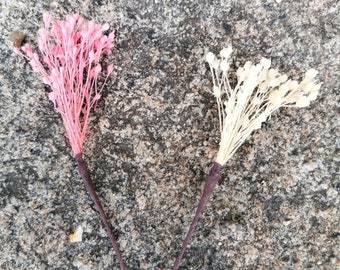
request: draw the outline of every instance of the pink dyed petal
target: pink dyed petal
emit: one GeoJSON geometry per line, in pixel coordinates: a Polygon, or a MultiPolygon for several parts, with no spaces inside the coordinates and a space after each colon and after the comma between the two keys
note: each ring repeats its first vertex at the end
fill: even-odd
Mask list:
{"type": "Polygon", "coordinates": [[[105,44],[107,41],[108,37],[104,35],[104,36],[101,37],[100,42],[100,43],[105,44]]]}
{"type": "Polygon", "coordinates": [[[113,41],[115,36],[114,32],[111,32],[108,36],[109,40],[112,41],[113,41]]]}
{"type": "Polygon", "coordinates": [[[30,57],[33,53],[33,52],[32,48],[30,44],[26,44],[21,48],[27,55],[28,56],[30,57]]]}
{"type": "Polygon", "coordinates": [[[43,15],[43,20],[46,27],[48,27],[53,20],[53,19],[49,12],[45,12],[43,15]]]}
{"type": "Polygon", "coordinates": [[[95,77],[99,77],[98,76],[101,71],[101,66],[99,63],[98,65],[94,67],[94,71],[95,77]]]}
{"type": "Polygon", "coordinates": [[[74,15],[70,17],[69,22],[73,25],[75,25],[79,17],[79,14],[74,14],[74,15]]]}
{"type": "Polygon", "coordinates": [[[104,23],[106,24],[102,25],[101,29],[103,30],[101,31],[107,31],[110,27],[108,23],[104,23]]]}
{"type": "Polygon", "coordinates": [[[94,61],[96,57],[94,52],[92,49],[89,53],[89,62],[93,62],[94,61]]]}
{"type": "Polygon", "coordinates": [[[101,96],[98,92],[93,98],[93,100],[94,102],[100,99],[101,97],[101,96]]]}
{"type": "Polygon", "coordinates": [[[15,47],[13,49],[15,53],[20,54],[18,55],[23,55],[20,49],[21,48],[15,47]]]}

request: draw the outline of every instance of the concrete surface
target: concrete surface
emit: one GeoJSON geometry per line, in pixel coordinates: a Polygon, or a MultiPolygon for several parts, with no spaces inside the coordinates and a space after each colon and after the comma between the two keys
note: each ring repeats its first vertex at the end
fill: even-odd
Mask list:
{"type": "Polygon", "coordinates": [[[80,178],[60,118],[47,98],[48,89],[26,61],[11,50],[7,37],[15,29],[26,33],[26,41],[36,45],[38,29],[42,26],[42,13],[48,10],[58,19],[75,12],[101,23],[108,22],[116,32],[116,47],[110,59],[116,67],[93,116],[90,135],[85,146],[85,155],[98,193],[109,215],[128,269],[170,269],[176,257],[200,196],[204,178],[217,152],[219,136],[216,104],[211,93],[212,81],[203,55],[210,50],[216,53],[224,46],[233,45],[234,68],[248,60],[258,61],[262,56],[271,58],[274,67],[294,78],[301,78],[308,67],[320,70],[319,80],[323,82],[322,94],[310,107],[301,109],[281,109],[235,155],[223,170],[223,175],[185,255],[181,269],[336,269],[339,265],[339,33],[339,5],[336,0],[318,1],[245,1],[130,1],[88,0],[82,1],[0,0],[0,53],[0,269],[117,269],[116,259],[100,220],[80,178]],[[78,225],[82,225],[84,232],[83,242],[71,244],[68,238],[78,225]]]}

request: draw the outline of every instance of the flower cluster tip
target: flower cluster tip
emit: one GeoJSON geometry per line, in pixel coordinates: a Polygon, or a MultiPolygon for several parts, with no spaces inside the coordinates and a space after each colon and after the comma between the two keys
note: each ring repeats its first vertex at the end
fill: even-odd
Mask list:
{"type": "Polygon", "coordinates": [[[104,34],[110,28],[107,23],[101,25],[97,24],[93,21],[86,22],[79,14],[67,15],[65,20],[54,20],[50,13],[47,12],[43,14],[44,27],[39,30],[39,43],[40,56],[35,52],[30,44],[14,48],[15,52],[22,55],[27,59],[34,70],[42,75],[44,83],[50,86],[52,91],[49,95],[49,98],[53,103],[56,109],[61,115],[74,153],[78,154],[82,152],[83,144],[86,137],[90,111],[101,96],[100,92],[105,84],[108,77],[113,71],[113,64],[107,65],[106,70],[105,80],[101,87],[98,86],[98,80],[103,72],[102,64],[100,62],[103,54],[110,54],[114,44],[114,33],[104,34]]]}
{"type": "Polygon", "coordinates": [[[261,128],[261,124],[275,111],[282,107],[305,107],[317,98],[322,83],[316,83],[315,78],[318,72],[314,69],[311,69],[306,72],[304,79],[300,82],[293,80],[289,80],[287,75],[281,75],[277,70],[270,67],[271,63],[270,59],[262,58],[258,64],[254,64],[249,61],[237,69],[236,73],[237,77],[237,83],[235,87],[231,87],[228,77],[228,73],[230,65],[230,58],[232,51],[232,46],[220,50],[219,58],[211,52],[207,52],[206,59],[210,67],[213,83],[213,93],[217,101],[221,135],[220,147],[216,161],[221,164],[225,164],[238,148],[250,135],[255,130],[261,128]]]}

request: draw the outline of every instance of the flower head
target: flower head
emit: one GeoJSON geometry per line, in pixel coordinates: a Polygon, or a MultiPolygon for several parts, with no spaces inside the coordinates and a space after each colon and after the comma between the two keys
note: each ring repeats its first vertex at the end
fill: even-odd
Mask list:
{"type": "Polygon", "coordinates": [[[219,164],[224,165],[228,160],[250,135],[255,130],[261,128],[261,124],[275,111],[281,107],[304,107],[309,105],[311,101],[315,100],[319,92],[321,84],[315,84],[315,78],[318,72],[313,69],[307,71],[304,78],[300,83],[289,79],[286,75],[282,75],[276,70],[269,67],[271,63],[269,59],[264,58],[256,65],[249,61],[242,67],[238,68],[237,73],[238,82],[234,88],[231,87],[228,78],[229,60],[232,50],[231,45],[227,48],[220,51],[220,59],[210,52],[206,55],[206,60],[210,67],[213,80],[213,93],[217,100],[221,135],[220,145],[216,160],[219,164]]]}
{"type": "Polygon", "coordinates": [[[39,44],[40,56],[32,49],[31,45],[27,44],[20,48],[15,47],[14,50],[28,59],[34,71],[39,72],[43,78],[43,82],[49,85],[52,91],[49,95],[49,99],[53,102],[56,109],[61,115],[73,151],[76,155],[82,152],[83,144],[86,137],[90,111],[100,97],[101,90],[106,81],[107,77],[113,72],[113,65],[108,65],[106,69],[106,79],[100,89],[97,82],[103,70],[100,61],[103,53],[110,54],[113,47],[114,37],[114,33],[104,34],[109,28],[108,24],[101,25],[97,24],[93,21],[85,22],[83,18],[77,14],[66,16],[66,20],[62,20],[58,21],[53,19],[49,12],[43,14],[44,27],[39,30],[39,44]]]}

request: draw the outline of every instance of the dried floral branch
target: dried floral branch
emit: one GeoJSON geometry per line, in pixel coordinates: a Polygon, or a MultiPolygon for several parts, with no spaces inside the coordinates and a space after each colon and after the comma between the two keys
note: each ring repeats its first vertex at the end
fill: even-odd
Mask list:
{"type": "Polygon", "coordinates": [[[173,268],[174,270],[178,269],[185,251],[199,219],[203,212],[220,176],[221,169],[250,135],[257,129],[261,128],[261,124],[267,120],[273,112],[277,110],[281,107],[307,107],[317,96],[322,83],[316,84],[314,80],[318,72],[313,69],[307,71],[304,78],[300,83],[293,80],[288,80],[287,75],[280,75],[277,70],[270,68],[270,60],[265,58],[261,59],[260,63],[255,65],[247,61],[243,67],[238,68],[237,73],[237,83],[235,87],[231,88],[228,76],[230,56],[232,52],[231,46],[220,51],[220,58],[217,58],[213,53],[209,52],[206,56],[206,60],[210,66],[213,82],[213,93],[216,99],[217,103],[221,136],[220,144],[216,159],[205,182],[205,186],[200,201],[193,219],[173,268]]]}
{"type": "MultiPolygon", "coordinates": [[[[99,25],[93,21],[85,22],[83,18],[77,14],[71,16],[67,15],[66,20],[55,21],[50,14],[47,12],[43,14],[44,28],[39,30],[39,47],[41,59],[38,54],[34,52],[30,44],[26,44],[22,47],[18,46],[20,40],[14,44],[14,51],[28,59],[34,71],[39,72],[43,78],[43,82],[51,87],[52,92],[49,93],[49,98],[54,104],[56,111],[60,113],[66,130],[66,133],[75,156],[79,172],[92,199],[99,212],[117,256],[121,269],[126,269],[116,241],[104,210],[95,191],[85,163],[82,157],[84,142],[87,136],[90,112],[100,98],[102,89],[105,84],[108,77],[113,72],[113,64],[108,65],[106,69],[106,77],[101,87],[97,84],[102,72],[101,58],[104,53],[110,54],[114,43],[114,33],[112,32],[107,35],[105,33],[109,28],[109,24],[99,25]]],[[[20,36],[21,41],[24,36],[20,36]]]]}

